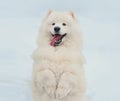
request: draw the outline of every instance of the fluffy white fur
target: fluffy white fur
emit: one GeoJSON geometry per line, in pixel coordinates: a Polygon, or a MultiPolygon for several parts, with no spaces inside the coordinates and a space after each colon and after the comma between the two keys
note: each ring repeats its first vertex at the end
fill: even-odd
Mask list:
{"type": "Polygon", "coordinates": [[[85,93],[86,89],[85,84],[84,71],[83,67],[84,61],[83,56],[81,52],[81,47],[82,42],[81,38],[81,34],[79,31],[79,25],[77,20],[73,12],[65,13],[67,12],[62,12],[49,11],[47,15],[43,21],[38,38],[38,47],[35,51],[33,55],[34,62],[33,75],[32,89],[34,100],[35,101],[87,101],[85,93]],[[58,45],[57,47],[50,46],[50,42],[52,38],[52,36],[50,33],[54,34],[52,25],[50,24],[54,23],[58,24],[56,25],[61,27],[61,34],[66,33],[68,34],[63,38],[63,40],[59,47],[58,45]],[[66,22],[66,26],[64,28],[61,24],[66,22]]]}

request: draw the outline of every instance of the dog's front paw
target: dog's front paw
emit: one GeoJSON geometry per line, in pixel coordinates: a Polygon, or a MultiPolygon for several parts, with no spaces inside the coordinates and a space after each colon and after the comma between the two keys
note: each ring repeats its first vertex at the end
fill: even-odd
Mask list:
{"type": "Polygon", "coordinates": [[[71,87],[68,85],[66,84],[62,85],[64,84],[59,84],[57,89],[56,92],[56,97],[57,99],[61,99],[67,96],[71,90],[71,87]]]}
{"type": "Polygon", "coordinates": [[[47,85],[44,87],[47,94],[49,96],[53,98],[55,98],[55,95],[56,85],[47,85]]]}
{"type": "Polygon", "coordinates": [[[55,97],[55,92],[57,83],[56,82],[55,76],[54,76],[53,72],[49,71],[51,70],[47,70],[45,71],[42,73],[41,73],[40,77],[43,79],[40,80],[41,84],[47,95],[53,98],[55,97]]]}

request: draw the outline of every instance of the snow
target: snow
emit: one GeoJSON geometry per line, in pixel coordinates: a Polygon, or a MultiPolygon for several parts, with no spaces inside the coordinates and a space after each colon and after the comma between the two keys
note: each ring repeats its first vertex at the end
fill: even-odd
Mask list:
{"type": "MultiPolygon", "coordinates": [[[[83,16],[79,16],[80,25],[81,31],[82,29],[84,46],[83,52],[85,56],[86,60],[85,69],[85,73],[87,84],[87,94],[89,98],[90,101],[120,101],[120,86],[119,88],[120,82],[120,75],[119,70],[120,72],[120,66],[119,62],[120,58],[120,44],[119,46],[120,40],[119,41],[120,35],[120,20],[110,21],[104,21],[104,19],[98,20],[99,19],[94,19],[91,17],[83,16]]],[[[0,20],[0,62],[0,101],[32,101],[31,88],[31,83],[30,85],[32,70],[32,65],[33,61],[32,60],[31,55],[33,51],[36,47],[36,41],[39,29],[41,22],[41,18],[36,17],[26,18],[1,17],[0,20]]]]}

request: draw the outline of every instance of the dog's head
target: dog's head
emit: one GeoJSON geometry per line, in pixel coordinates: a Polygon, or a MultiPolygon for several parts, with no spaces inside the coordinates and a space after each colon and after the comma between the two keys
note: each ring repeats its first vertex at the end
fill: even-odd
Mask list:
{"type": "Polygon", "coordinates": [[[72,36],[72,33],[73,35],[76,31],[76,27],[77,21],[76,17],[72,11],[65,13],[67,12],[61,12],[63,13],[59,12],[52,11],[51,10],[49,11],[48,12],[43,22],[43,24],[44,28],[43,28],[46,35],[47,36],[49,37],[51,42],[50,41],[51,46],[56,46],[60,45],[66,41],[67,39],[68,38],[72,36]]]}

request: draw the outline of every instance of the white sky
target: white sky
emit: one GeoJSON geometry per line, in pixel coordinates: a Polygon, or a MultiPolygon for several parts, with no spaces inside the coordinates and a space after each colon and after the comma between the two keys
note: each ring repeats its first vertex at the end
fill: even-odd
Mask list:
{"type": "Polygon", "coordinates": [[[108,17],[112,19],[120,19],[120,8],[119,3],[120,5],[120,0],[0,0],[0,16],[3,17],[36,17],[40,16],[41,13],[48,10],[48,9],[63,10],[69,10],[71,9],[79,13],[80,15],[85,16],[89,16],[106,17],[106,18],[108,17]]]}

